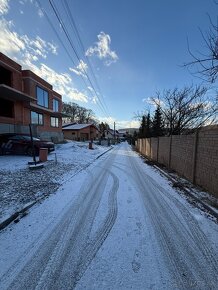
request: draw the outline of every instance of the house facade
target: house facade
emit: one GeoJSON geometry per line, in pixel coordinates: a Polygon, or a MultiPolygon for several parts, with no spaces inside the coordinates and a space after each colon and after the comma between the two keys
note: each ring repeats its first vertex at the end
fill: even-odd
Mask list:
{"type": "Polygon", "coordinates": [[[98,138],[99,137],[99,133],[98,129],[95,125],[91,124],[67,124],[69,125],[64,125],[62,129],[63,130],[64,138],[67,139],[71,140],[80,141],[94,140],[98,138]]]}
{"type": "Polygon", "coordinates": [[[116,129],[115,131],[112,129],[107,129],[109,130],[105,130],[104,135],[106,139],[118,139],[119,137],[119,133],[116,129]]]}
{"type": "Polygon", "coordinates": [[[29,124],[31,124],[33,135],[45,140],[51,140],[55,142],[59,142],[63,140],[62,125],[62,96],[53,90],[52,86],[44,80],[29,70],[22,70],[22,67],[17,63],[0,52],[0,133],[22,133],[29,134],[29,124]]]}

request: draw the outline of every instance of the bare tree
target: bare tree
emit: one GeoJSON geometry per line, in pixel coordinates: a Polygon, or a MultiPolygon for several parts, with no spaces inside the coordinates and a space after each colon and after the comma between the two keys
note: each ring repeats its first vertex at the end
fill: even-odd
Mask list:
{"type": "Polygon", "coordinates": [[[63,103],[63,107],[62,111],[66,116],[68,122],[88,123],[92,123],[97,124],[98,122],[95,117],[95,115],[93,111],[84,107],[80,106],[75,103],[71,102],[67,103],[63,103]]]}
{"type": "Polygon", "coordinates": [[[67,117],[69,123],[69,121],[72,122],[76,122],[77,120],[78,107],[79,107],[76,103],[70,102],[68,103],[63,103],[62,111],[67,117]]]}
{"type": "Polygon", "coordinates": [[[176,88],[171,90],[165,90],[161,93],[162,92],[157,92],[155,97],[151,98],[154,104],[158,106],[162,103],[163,104],[160,108],[162,113],[166,128],[169,134],[174,134],[178,135],[188,129],[195,129],[205,125],[213,124],[217,118],[218,106],[216,100],[216,96],[208,94],[208,88],[199,86],[195,87],[191,86],[181,89],[176,88]]]}
{"type": "MultiPolygon", "coordinates": [[[[193,53],[190,48],[189,41],[188,44],[188,48],[189,52],[193,59],[192,61],[185,64],[183,65],[186,67],[196,67],[197,65],[197,69],[196,73],[204,79],[212,83],[214,83],[216,80],[218,76],[218,18],[217,20],[217,24],[214,24],[211,19],[208,15],[210,22],[210,26],[209,30],[205,33],[203,33],[201,29],[200,31],[204,43],[206,46],[206,50],[208,50],[204,53],[200,52],[197,54],[193,53]]],[[[218,3],[215,2],[215,4],[218,4],[218,3]]]]}

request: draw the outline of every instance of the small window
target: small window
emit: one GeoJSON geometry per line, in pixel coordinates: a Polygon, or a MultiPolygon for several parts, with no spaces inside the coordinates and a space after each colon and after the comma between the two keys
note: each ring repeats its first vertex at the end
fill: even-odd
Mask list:
{"type": "Polygon", "coordinates": [[[53,99],[53,110],[54,112],[58,112],[59,110],[59,101],[55,99],[53,99]]]}
{"type": "Polygon", "coordinates": [[[37,86],[36,88],[37,100],[37,104],[44,107],[48,108],[48,92],[37,86]]]}
{"type": "Polygon", "coordinates": [[[51,117],[51,127],[59,127],[59,119],[55,117],[51,117]]]}
{"type": "Polygon", "coordinates": [[[43,115],[35,112],[31,111],[31,124],[43,125],[43,115]]]}

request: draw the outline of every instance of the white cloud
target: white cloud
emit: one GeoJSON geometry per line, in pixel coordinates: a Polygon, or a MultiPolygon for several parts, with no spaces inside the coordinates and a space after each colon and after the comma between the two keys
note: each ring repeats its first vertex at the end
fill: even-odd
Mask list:
{"type": "Polygon", "coordinates": [[[9,57],[14,55],[14,53],[17,53],[25,49],[25,44],[21,37],[15,32],[13,31],[11,31],[13,26],[13,22],[11,21],[7,22],[4,18],[0,20],[0,28],[1,26],[0,35],[0,51],[3,53],[7,54],[9,57]]]}
{"type": "Polygon", "coordinates": [[[114,121],[115,123],[115,129],[134,128],[139,128],[140,126],[140,122],[135,120],[130,121],[128,120],[122,120],[118,121],[114,118],[112,117],[105,118],[107,117],[101,117],[99,118],[100,122],[107,122],[105,123],[109,124],[110,128],[113,129],[114,127],[114,121]]]}
{"type": "Polygon", "coordinates": [[[38,15],[41,19],[44,15],[43,12],[41,9],[38,9],[38,15]]]}
{"type": "Polygon", "coordinates": [[[124,120],[120,120],[122,121],[117,121],[116,124],[117,128],[123,129],[126,128],[139,128],[140,126],[140,122],[135,120],[130,121],[124,120]]]}
{"type": "Polygon", "coordinates": [[[83,102],[87,103],[88,101],[88,96],[81,92],[76,89],[71,89],[70,92],[69,90],[67,95],[70,99],[83,102]]]}
{"type": "MultiPolygon", "coordinates": [[[[65,73],[58,73],[45,64],[43,63],[38,64],[41,60],[45,60],[50,53],[57,54],[57,46],[49,42],[47,42],[38,36],[34,38],[30,38],[26,35],[20,35],[14,31],[14,26],[12,21],[7,21],[3,17],[0,21],[0,51],[16,61],[18,63],[23,66],[24,69],[29,69],[52,85],[54,89],[59,93],[65,98],[72,100],[84,102],[88,102],[89,98],[85,93],[80,92],[73,87],[73,83],[71,78],[69,74],[65,73]]],[[[79,67],[80,69],[83,64],[80,64],[79,67]]]]}
{"type": "Polygon", "coordinates": [[[95,104],[97,104],[99,100],[100,99],[96,96],[94,96],[91,98],[91,102],[95,104]]]}
{"type": "Polygon", "coordinates": [[[47,42],[42,39],[38,36],[37,35],[35,39],[31,39],[26,35],[21,35],[21,36],[16,32],[14,30],[14,25],[12,21],[7,21],[6,19],[2,18],[0,21],[0,28],[1,26],[0,35],[0,51],[10,57],[14,57],[15,55],[20,53],[20,57],[27,54],[32,55],[33,60],[39,57],[46,58],[49,52],[54,53],[52,54],[57,54],[57,46],[49,42],[47,42]]]}
{"type": "Polygon", "coordinates": [[[77,67],[76,65],[76,68],[69,68],[69,70],[73,72],[77,75],[85,77],[87,77],[86,74],[86,73],[88,69],[88,65],[82,60],[81,59],[77,67]]]}
{"type": "Polygon", "coordinates": [[[162,107],[164,106],[164,102],[161,100],[157,98],[153,98],[150,97],[142,99],[143,102],[156,107],[158,105],[162,107]]]}
{"type": "Polygon", "coordinates": [[[89,86],[87,88],[92,92],[94,92],[93,88],[89,86]]]}
{"type": "Polygon", "coordinates": [[[0,0],[0,15],[3,15],[8,13],[9,7],[9,0],[0,0]]]}
{"type": "Polygon", "coordinates": [[[104,33],[105,32],[100,32],[100,34],[96,37],[98,38],[98,42],[95,43],[97,44],[93,47],[88,48],[87,52],[86,50],[86,55],[88,56],[97,55],[99,58],[104,60],[104,64],[108,66],[117,61],[118,59],[118,57],[115,51],[113,51],[110,49],[111,39],[109,35],[104,33]]]}

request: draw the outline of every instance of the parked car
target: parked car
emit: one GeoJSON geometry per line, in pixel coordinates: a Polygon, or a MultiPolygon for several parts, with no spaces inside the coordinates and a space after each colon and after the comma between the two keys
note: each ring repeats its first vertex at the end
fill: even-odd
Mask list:
{"type": "Polygon", "coordinates": [[[36,155],[39,155],[39,149],[42,148],[48,148],[48,152],[54,151],[55,149],[54,143],[52,142],[40,140],[40,139],[33,137],[33,147],[31,141],[31,137],[28,135],[16,134],[10,133],[6,133],[8,134],[0,134],[0,153],[1,155],[10,153],[13,154],[27,154],[30,156],[34,155],[33,154],[33,148],[34,150],[36,155]]]}

